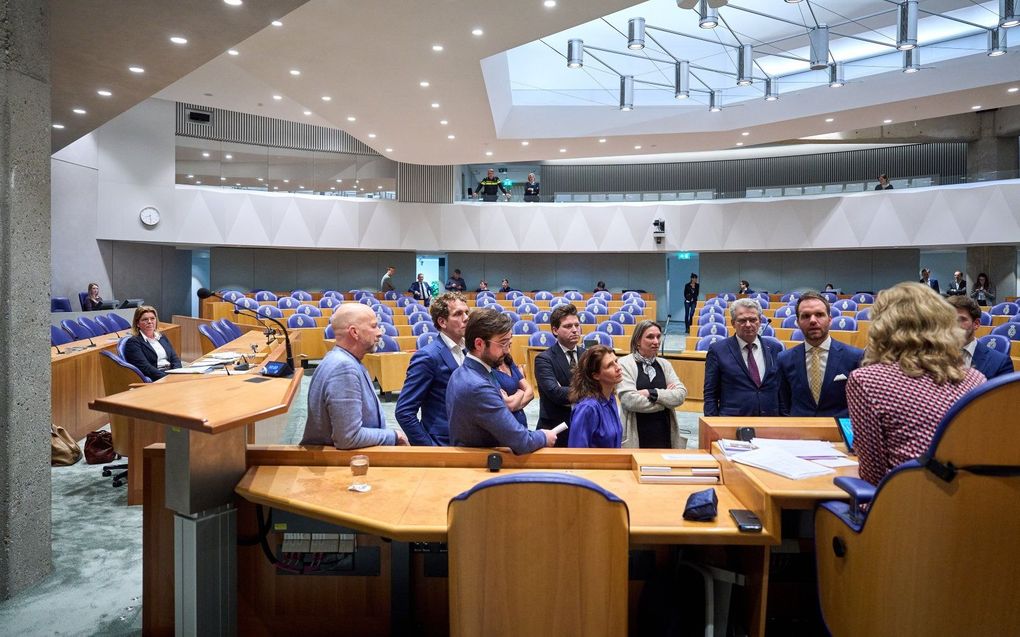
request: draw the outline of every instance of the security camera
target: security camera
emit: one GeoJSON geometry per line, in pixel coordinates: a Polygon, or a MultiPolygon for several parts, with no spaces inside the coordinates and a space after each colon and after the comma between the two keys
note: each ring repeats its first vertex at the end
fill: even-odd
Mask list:
{"type": "Polygon", "coordinates": [[[655,219],[652,224],[653,236],[657,245],[661,245],[665,236],[665,219],[655,219]]]}

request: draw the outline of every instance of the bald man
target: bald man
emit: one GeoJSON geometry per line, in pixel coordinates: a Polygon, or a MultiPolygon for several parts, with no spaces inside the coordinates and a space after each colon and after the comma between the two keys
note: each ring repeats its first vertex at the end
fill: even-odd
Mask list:
{"type": "Polygon", "coordinates": [[[379,400],[362,361],[365,354],[376,351],[382,333],[376,316],[369,306],[358,303],[347,303],[339,306],[333,314],[330,321],[335,335],[336,347],[327,354],[314,373],[308,392],[308,412],[302,445],[333,445],[339,449],[353,449],[377,445],[408,445],[407,437],[400,430],[387,429],[379,400]]]}

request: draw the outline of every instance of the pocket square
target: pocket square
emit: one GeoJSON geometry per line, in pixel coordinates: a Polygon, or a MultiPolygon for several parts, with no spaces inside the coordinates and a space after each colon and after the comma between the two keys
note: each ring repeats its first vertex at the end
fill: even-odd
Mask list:
{"type": "Polygon", "coordinates": [[[846,381],[848,377],[844,374],[840,374],[836,376],[833,379],[834,382],[839,381],[846,381]]]}

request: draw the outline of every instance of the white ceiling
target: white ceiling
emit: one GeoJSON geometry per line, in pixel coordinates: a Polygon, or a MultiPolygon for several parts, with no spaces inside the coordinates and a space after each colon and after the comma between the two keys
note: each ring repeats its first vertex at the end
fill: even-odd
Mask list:
{"type": "MultiPolygon", "coordinates": [[[[560,0],[554,9],[544,8],[542,0],[509,0],[493,6],[465,0],[437,0],[428,4],[406,0],[309,0],[280,18],[282,27],[269,26],[266,1],[247,0],[237,11],[252,11],[264,27],[234,45],[215,43],[221,52],[231,45],[240,55],[220,54],[157,93],[157,97],[344,129],[385,155],[400,161],[429,164],[527,161],[727,149],[738,143],[757,146],[881,125],[886,118],[898,123],[966,112],[979,103],[984,109],[1020,103],[1020,93],[1006,93],[1007,87],[1020,84],[1017,51],[992,59],[974,42],[963,43],[964,52],[924,48],[921,61],[934,67],[912,75],[900,74],[896,58],[848,67],[846,88],[834,89],[787,83],[778,103],[749,99],[741,104],[735,91],[726,91],[722,113],[644,98],[666,91],[639,91],[634,111],[621,113],[598,85],[569,87],[603,94],[594,104],[554,104],[567,70],[562,57],[566,45],[529,44],[543,38],[559,44],[563,32],[606,16],[626,33],[626,20],[646,7],[627,0],[560,0]],[[517,53],[541,46],[533,61],[517,53]],[[516,97],[524,88],[527,95],[546,94],[543,99],[516,97]]],[[[719,12],[749,42],[792,36],[797,27],[740,12],[730,5],[719,12]]],[[[811,2],[820,20],[837,20],[829,8],[851,18],[896,7],[880,0],[826,0],[811,2]]],[[[676,31],[697,30],[695,13],[677,8],[674,0],[654,0],[648,23],[675,22],[676,31]]],[[[921,0],[922,10],[963,11],[975,20],[997,3],[965,0],[921,0]]],[[[777,0],[732,0],[730,4],[799,19],[803,8],[777,0]]],[[[181,19],[202,23],[206,33],[231,24],[216,0],[214,11],[189,10],[181,19]]],[[[883,38],[868,30],[891,24],[896,13],[841,27],[840,32],[883,38]]],[[[151,68],[175,67],[178,61],[152,43],[151,68]]],[[[691,52],[707,67],[725,64],[717,49],[691,52]]],[[[770,49],[796,52],[806,44],[802,35],[770,49]]],[[[833,54],[862,43],[832,36],[833,54]]],[[[173,19],[166,10],[158,15],[160,32],[172,30],[173,19]]],[[[786,61],[762,58],[761,63],[772,72],[786,61]]],[[[605,41],[590,43],[610,46],[612,31],[602,23],[605,41]]],[[[922,44],[936,33],[926,27],[920,29],[922,44]]],[[[626,39],[619,35],[615,45],[624,50],[626,39]]],[[[659,73],[649,65],[642,73],[659,73]]]]}

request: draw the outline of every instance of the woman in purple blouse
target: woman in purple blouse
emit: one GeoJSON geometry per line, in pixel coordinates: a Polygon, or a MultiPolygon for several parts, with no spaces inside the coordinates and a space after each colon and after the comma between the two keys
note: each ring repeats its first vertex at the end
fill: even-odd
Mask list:
{"type": "Polygon", "coordinates": [[[620,448],[622,441],[622,427],[615,395],[616,386],[622,379],[622,369],[613,350],[605,346],[597,345],[584,351],[574,371],[569,394],[570,400],[574,405],[571,417],[568,441],[568,447],[620,448]]]}

